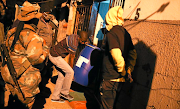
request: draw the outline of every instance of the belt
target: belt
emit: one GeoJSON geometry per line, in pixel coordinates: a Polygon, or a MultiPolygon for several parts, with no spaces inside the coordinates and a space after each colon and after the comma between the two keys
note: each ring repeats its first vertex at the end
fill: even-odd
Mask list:
{"type": "Polygon", "coordinates": [[[126,81],[124,77],[120,77],[122,78],[112,79],[109,81],[116,82],[125,82],[126,81]]]}

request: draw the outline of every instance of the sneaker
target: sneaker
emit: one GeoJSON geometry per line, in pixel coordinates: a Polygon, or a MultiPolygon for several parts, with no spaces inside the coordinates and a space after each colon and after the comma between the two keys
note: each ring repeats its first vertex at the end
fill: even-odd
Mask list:
{"type": "Polygon", "coordinates": [[[65,100],[60,98],[61,99],[54,100],[56,99],[51,99],[52,102],[56,102],[63,103],[65,102],[65,100]]]}
{"type": "Polygon", "coordinates": [[[75,98],[70,95],[71,94],[65,95],[61,93],[60,96],[61,94],[61,98],[62,97],[69,100],[73,100],[75,98]]]}

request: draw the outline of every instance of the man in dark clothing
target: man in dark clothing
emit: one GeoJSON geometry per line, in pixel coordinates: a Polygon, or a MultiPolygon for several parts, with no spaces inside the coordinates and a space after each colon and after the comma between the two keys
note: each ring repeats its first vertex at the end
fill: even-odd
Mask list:
{"type": "Polygon", "coordinates": [[[114,102],[115,100],[118,87],[121,87],[122,83],[123,82],[128,81],[132,82],[133,80],[131,77],[131,72],[133,71],[136,61],[137,56],[136,51],[132,42],[130,34],[126,31],[126,29],[122,26],[124,22],[122,17],[123,13],[123,9],[119,6],[118,6],[111,8],[107,13],[105,18],[106,22],[106,28],[108,31],[106,34],[105,43],[104,47],[103,45],[104,52],[102,69],[103,75],[102,73],[103,79],[101,86],[102,90],[101,94],[101,98],[102,104],[104,109],[113,109],[114,102]]]}

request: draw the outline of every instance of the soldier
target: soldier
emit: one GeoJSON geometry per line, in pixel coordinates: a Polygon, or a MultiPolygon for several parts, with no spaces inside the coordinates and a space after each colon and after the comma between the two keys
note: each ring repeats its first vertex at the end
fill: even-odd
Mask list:
{"type": "Polygon", "coordinates": [[[13,28],[9,30],[7,34],[6,45],[8,52],[9,50],[9,55],[16,73],[15,78],[17,80],[17,84],[15,86],[15,82],[11,75],[12,73],[7,63],[6,65],[6,62],[2,68],[2,76],[4,80],[6,83],[6,85],[13,96],[17,98],[24,106],[30,109],[31,109],[33,104],[35,100],[35,95],[39,93],[40,92],[38,86],[41,81],[41,77],[40,70],[43,69],[44,61],[46,59],[48,52],[49,54],[49,49],[47,45],[46,44],[45,40],[38,35],[36,34],[37,26],[39,19],[42,15],[39,11],[41,7],[37,4],[32,4],[27,1],[25,1],[22,6],[20,14],[18,15],[18,19],[19,21],[18,26],[13,28]]]}
{"type": "MultiPolygon", "coordinates": [[[[57,40],[56,37],[57,39],[58,26],[58,22],[54,16],[53,14],[52,16],[51,9],[47,9],[44,5],[48,6],[47,5],[49,4],[41,4],[41,8],[40,12],[43,12],[42,17],[39,18],[39,21],[37,27],[38,27],[37,34],[44,39],[45,39],[47,45],[50,50],[51,46],[55,44],[57,40]],[[42,7],[43,5],[44,7],[42,7]]],[[[49,61],[48,56],[45,63],[46,67],[41,71],[41,74],[42,80],[39,86],[41,93],[41,95],[45,96],[49,95],[44,91],[46,87],[46,83],[47,84],[49,79],[52,75],[52,70],[53,66],[51,62],[49,61]]]]}

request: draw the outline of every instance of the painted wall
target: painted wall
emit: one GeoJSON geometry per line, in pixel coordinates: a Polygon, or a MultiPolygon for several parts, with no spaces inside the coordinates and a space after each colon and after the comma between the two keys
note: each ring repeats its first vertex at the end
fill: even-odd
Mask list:
{"type": "Polygon", "coordinates": [[[93,44],[96,45],[97,45],[99,40],[102,40],[104,35],[102,34],[101,29],[101,28],[105,26],[105,21],[104,23],[105,16],[108,11],[109,7],[109,1],[102,1],[104,2],[100,2],[99,7],[98,13],[97,16],[95,29],[94,34],[93,44]]]}
{"type": "Polygon", "coordinates": [[[152,20],[140,21],[126,20],[124,26],[128,30],[132,37],[133,42],[137,51],[137,57],[138,55],[137,62],[134,72],[132,74],[135,81],[131,84],[126,83],[123,88],[119,96],[119,100],[118,102],[117,109],[120,109],[120,107],[123,109],[180,109],[180,51],[180,21],[168,21],[152,20]]]}
{"type": "Polygon", "coordinates": [[[179,20],[180,18],[180,14],[178,14],[180,9],[180,0],[125,0],[124,14],[124,18],[127,19],[135,19],[133,18],[138,17],[139,19],[156,20],[179,20]]]}
{"type": "Polygon", "coordinates": [[[144,1],[136,0],[125,0],[124,14],[125,22],[124,27],[128,30],[132,37],[133,42],[137,51],[138,56],[136,65],[133,73],[134,83],[130,84],[126,82],[119,96],[117,109],[123,108],[121,109],[180,109],[180,48],[180,14],[177,14],[180,9],[179,4],[180,6],[180,0],[142,0],[144,1]],[[138,17],[136,14],[137,9],[138,9],[139,17],[135,22],[135,17],[138,17]]]}

